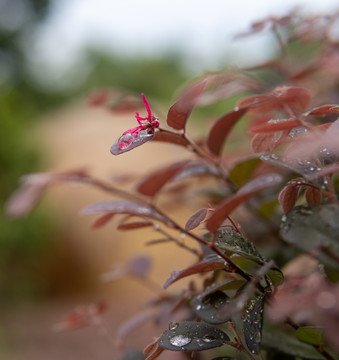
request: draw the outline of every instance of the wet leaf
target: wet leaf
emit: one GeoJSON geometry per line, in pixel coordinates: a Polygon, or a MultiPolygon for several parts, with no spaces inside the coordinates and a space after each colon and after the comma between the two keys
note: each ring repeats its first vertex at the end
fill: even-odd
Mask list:
{"type": "Polygon", "coordinates": [[[295,205],[298,198],[299,193],[299,189],[300,187],[296,184],[288,184],[283,188],[279,194],[278,198],[281,205],[285,213],[291,210],[292,210],[295,205]]]}
{"type": "Polygon", "coordinates": [[[170,323],[169,328],[161,336],[158,342],[160,347],[173,351],[201,351],[222,346],[231,340],[226,333],[220,329],[204,323],[191,321],[184,321],[177,323],[170,323]]]}
{"type": "Polygon", "coordinates": [[[246,113],[247,109],[246,107],[242,107],[244,108],[236,109],[224,115],[215,122],[212,128],[209,133],[207,141],[207,146],[211,152],[218,156],[222,149],[224,143],[228,135],[233,127],[242,116],[246,113]]]}
{"type": "Polygon", "coordinates": [[[101,213],[122,214],[126,214],[144,217],[150,218],[161,221],[166,223],[166,219],[163,218],[163,216],[151,208],[136,202],[131,201],[117,200],[110,200],[108,201],[104,201],[95,203],[90,205],[82,210],[81,213],[82,215],[101,213]]]}
{"type": "MultiPolygon", "coordinates": [[[[262,264],[265,260],[258,251],[255,247],[253,243],[238,233],[231,229],[222,229],[217,231],[215,239],[215,245],[227,255],[231,255],[235,253],[258,262],[258,263],[262,264]]],[[[204,235],[204,239],[209,241],[211,238],[211,234],[209,233],[204,235]]]]}
{"type": "Polygon", "coordinates": [[[243,288],[232,298],[222,306],[218,310],[215,317],[221,321],[226,321],[230,318],[236,316],[241,313],[248,303],[254,294],[256,289],[256,286],[274,265],[274,263],[271,259],[271,261],[265,264],[260,268],[256,272],[243,288]]]}
{"type": "Polygon", "coordinates": [[[186,231],[190,231],[198,227],[205,218],[208,212],[208,209],[204,208],[197,210],[193,215],[190,216],[185,225],[185,229],[186,231]]]}
{"type": "Polygon", "coordinates": [[[232,182],[234,184],[240,187],[245,184],[253,173],[261,163],[261,162],[260,158],[256,157],[251,157],[251,158],[243,160],[239,162],[233,166],[229,173],[229,178],[232,182]]]}
{"type": "MultiPolygon", "coordinates": [[[[334,204],[325,204],[327,205],[297,206],[283,217],[281,229],[281,235],[284,240],[293,245],[307,252],[307,253],[311,252],[325,262],[330,264],[333,262],[329,259],[322,250],[324,247],[338,257],[339,255],[339,245],[338,241],[339,235],[339,224],[338,220],[339,216],[339,206],[334,204]]],[[[338,266],[335,261],[333,265],[338,266]]]]}
{"type": "Polygon", "coordinates": [[[171,143],[171,144],[180,145],[186,147],[190,144],[189,143],[188,140],[183,137],[182,135],[169,132],[165,130],[159,129],[155,134],[153,141],[157,141],[171,143]]]}
{"type": "Polygon", "coordinates": [[[203,163],[195,162],[191,162],[185,167],[180,170],[171,180],[171,182],[173,182],[185,179],[189,177],[203,175],[211,175],[215,176],[219,173],[215,169],[210,167],[203,163]]]}
{"type": "Polygon", "coordinates": [[[265,134],[277,132],[286,130],[290,130],[296,127],[302,126],[301,125],[301,123],[299,119],[291,118],[293,119],[283,120],[272,120],[268,122],[263,124],[257,125],[251,128],[251,132],[255,134],[258,133],[265,133],[265,134]]]}
{"type": "Polygon", "coordinates": [[[280,175],[276,174],[267,174],[256,178],[248,183],[244,186],[234,195],[226,199],[216,210],[210,217],[206,223],[207,229],[211,231],[212,233],[216,233],[220,226],[228,215],[238,206],[244,202],[258,192],[278,184],[282,179],[280,175]]]}
{"type": "Polygon", "coordinates": [[[307,113],[306,116],[311,116],[311,115],[315,116],[333,114],[339,114],[339,105],[334,105],[328,104],[330,105],[324,105],[314,108],[307,113]]]}
{"type": "Polygon", "coordinates": [[[196,104],[199,97],[202,93],[206,85],[206,80],[198,83],[188,88],[170,108],[167,115],[167,124],[171,127],[177,130],[183,130],[190,115],[196,104]]]}
{"type": "Polygon", "coordinates": [[[263,317],[264,303],[265,298],[266,294],[264,294],[253,300],[252,299],[246,309],[245,314],[243,318],[243,328],[245,340],[248,348],[252,354],[258,354],[260,350],[260,346],[262,338],[263,317]]]}
{"type": "Polygon", "coordinates": [[[221,321],[220,319],[216,318],[216,314],[219,308],[227,302],[229,298],[227,294],[218,289],[213,292],[207,291],[200,294],[193,299],[190,304],[191,308],[200,319],[210,324],[221,324],[225,322],[224,320],[221,321]]]}
{"type": "Polygon", "coordinates": [[[270,93],[259,95],[250,96],[241,100],[238,104],[239,107],[248,106],[251,112],[259,113],[263,113],[273,111],[286,111],[286,108],[288,108],[293,112],[298,113],[302,113],[306,109],[309,104],[311,97],[310,93],[307,89],[299,87],[279,87],[270,93]]]}
{"type": "Polygon", "coordinates": [[[140,146],[149,141],[154,137],[154,129],[150,128],[148,129],[139,131],[135,137],[134,134],[129,133],[121,135],[113,144],[110,149],[111,154],[115,155],[119,155],[129,151],[139,146],[140,146]]]}
{"type": "Polygon", "coordinates": [[[276,139],[274,134],[262,134],[258,133],[253,136],[251,142],[251,146],[253,150],[255,153],[259,153],[273,150],[275,147],[277,143],[276,139]]]}
{"type": "Polygon", "coordinates": [[[213,254],[207,256],[200,262],[180,271],[173,271],[169,279],[165,282],[164,287],[165,289],[172,284],[177,281],[185,277],[199,273],[221,270],[226,270],[225,260],[221,257],[217,255],[213,254]]]}
{"type": "Polygon", "coordinates": [[[170,166],[168,166],[155,172],[150,175],[139,184],[137,188],[137,191],[142,194],[151,197],[157,194],[165,184],[187,166],[188,162],[184,161],[182,162],[176,163],[170,166]]]}
{"type": "Polygon", "coordinates": [[[323,331],[321,328],[309,327],[300,327],[295,332],[297,339],[305,343],[307,343],[313,345],[321,346],[324,344],[323,335],[323,331]]]}

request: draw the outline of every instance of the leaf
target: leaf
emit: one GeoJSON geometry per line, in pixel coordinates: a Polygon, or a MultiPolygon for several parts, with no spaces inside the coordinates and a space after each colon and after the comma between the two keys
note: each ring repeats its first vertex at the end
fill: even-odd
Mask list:
{"type": "Polygon", "coordinates": [[[306,109],[309,104],[311,97],[310,93],[307,89],[299,87],[279,87],[270,93],[259,95],[250,96],[241,100],[238,104],[239,107],[248,106],[251,112],[259,113],[263,113],[273,111],[273,110],[278,111],[285,110],[286,112],[286,107],[290,109],[293,112],[298,113],[302,113],[306,109]]]}
{"type": "Polygon", "coordinates": [[[312,187],[308,187],[305,192],[305,194],[306,200],[309,205],[318,205],[322,202],[321,201],[322,198],[320,189],[312,187]]]}
{"type": "Polygon", "coordinates": [[[91,228],[93,229],[97,229],[106,225],[112,219],[115,214],[113,213],[107,213],[99,217],[92,223],[91,228]]]}
{"type": "Polygon", "coordinates": [[[189,146],[189,141],[180,134],[176,134],[165,130],[159,129],[155,134],[153,141],[157,141],[171,143],[171,144],[180,145],[185,147],[189,146]]]}
{"type": "Polygon", "coordinates": [[[258,354],[260,350],[260,346],[262,338],[263,317],[264,303],[265,298],[266,294],[263,294],[255,299],[250,301],[250,305],[246,308],[246,312],[243,318],[243,328],[245,340],[248,348],[252,354],[258,354]]]}
{"type": "Polygon", "coordinates": [[[299,192],[299,186],[295,184],[288,184],[283,188],[279,194],[278,198],[281,205],[285,213],[291,210],[292,210],[295,205],[298,198],[299,192]]]}
{"type": "Polygon", "coordinates": [[[321,328],[309,327],[301,327],[296,330],[295,334],[298,340],[299,340],[305,343],[318,346],[322,346],[324,343],[323,335],[323,331],[321,328]]]}
{"type": "Polygon", "coordinates": [[[222,321],[222,320],[226,321],[231,317],[236,316],[241,313],[255,292],[257,285],[268,272],[274,265],[274,263],[271,259],[271,261],[263,265],[252,277],[250,281],[248,281],[244,288],[240,291],[224,305],[219,308],[216,314],[216,318],[222,321]]]}
{"type": "Polygon", "coordinates": [[[333,114],[338,114],[339,112],[339,105],[333,104],[335,105],[328,104],[330,105],[324,105],[314,108],[307,113],[306,116],[315,116],[333,114]]]}
{"type": "Polygon", "coordinates": [[[255,153],[259,153],[273,150],[276,146],[277,142],[274,134],[262,134],[258,133],[253,136],[251,142],[251,146],[253,150],[255,153]]]}
{"type": "Polygon", "coordinates": [[[224,115],[215,122],[212,128],[209,133],[207,141],[207,145],[210,151],[216,155],[219,156],[222,149],[224,143],[229,133],[238,120],[247,112],[248,108],[243,106],[242,108],[238,108],[224,115]]]}
{"type": "Polygon", "coordinates": [[[171,165],[159,170],[155,172],[150,175],[139,184],[137,188],[137,191],[142,194],[151,197],[157,194],[164,185],[188,164],[188,161],[182,161],[171,165]]]}
{"type": "Polygon", "coordinates": [[[202,293],[197,296],[191,301],[190,306],[197,316],[202,320],[210,324],[221,324],[225,322],[224,320],[220,320],[215,316],[219,308],[223,305],[228,301],[229,297],[226,293],[218,289],[213,292],[207,291],[202,293]]]}
{"type": "Polygon", "coordinates": [[[320,260],[338,267],[337,263],[332,261],[321,249],[325,248],[334,254],[335,258],[339,256],[339,245],[338,241],[339,235],[339,224],[338,220],[339,216],[339,206],[335,204],[325,204],[327,205],[299,206],[296,207],[285,215],[282,220],[282,224],[280,234],[285,241],[299,248],[320,258],[320,260]]]}
{"type": "Polygon", "coordinates": [[[82,208],[81,214],[85,215],[89,214],[102,213],[100,212],[115,214],[126,214],[150,218],[161,221],[166,223],[167,221],[163,216],[153,209],[149,207],[136,202],[131,201],[117,200],[108,200],[110,201],[105,201],[94,203],[83,209],[82,208]]]}
{"type": "Polygon", "coordinates": [[[136,255],[129,260],[127,266],[127,271],[129,275],[134,276],[138,278],[145,278],[147,277],[152,266],[152,259],[147,255],[136,255]]]}
{"type": "Polygon", "coordinates": [[[180,271],[173,271],[169,279],[167,279],[164,285],[165,289],[172,284],[177,281],[185,277],[196,274],[201,273],[220,270],[226,270],[225,260],[221,257],[217,255],[213,254],[207,256],[200,262],[180,271]]]}
{"type": "MultiPolygon", "coordinates": [[[[253,243],[238,233],[231,229],[222,229],[217,231],[215,239],[215,245],[222,251],[227,255],[232,255],[235,253],[255,261],[262,264],[265,260],[258,251],[255,247],[253,243]]],[[[211,234],[209,233],[204,235],[204,240],[205,238],[208,242],[211,238],[211,234]]]]}
{"type": "Polygon", "coordinates": [[[292,119],[284,120],[270,120],[270,121],[263,124],[257,125],[251,128],[251,133],[255,133],[253,134],[260,133],[272,133],[286,130],[290,130],[296,127],[302,126],[301,125],[301,123],[299,119],[293,118],[292,119]]]}
{"type": "Polygon", "coordinates": [[[304,359],[312,359],[316,360],[323,359],[325,358],[312,346],[308,344],[302,342],[297,339],[294,335],[284,332],[276,330],[270,329],[268,331],[264,331],[262,344],[265,348],[277,350],[283,353],[304,359]]]}
{"type": "Polygon", "coordinates": [[[198,227],[205,218],[208,212],[208,209],[204,208],[197,210],[193,215],[190,216],[185,225],[185,229],[186,231],[190,231],[198,227]]]}
{"type": "Polygon", "coordinates": [[[153,139],[154,135],[154,131],[153,127],[148,129],[142,130],[138,132],[136,138],[134,134],[128,133],[121,135],[113,144],[110,149],[111,154],[116,155],[116,156],[122,154],[142,145],[147,142],[153,139]]]}
{"type": "Polygon", "coordinates": [[[216,210],[210,217],[206,223],[207,229],[211,231],[212,233],[216,233],[218,229],[228,215],[238,206],[244,202],[258,192],[280,183],[282,179],[280,175],[276,174],[267,174],[256,178],[248,183],[244,186],[234,195],[225,200],[216,210]]]}
{"type": "Polygon", "coordinates": [[[133,222],[128,222],[122,223],[117,226],[117,229],[121,231],[131,230],[135,230],[147,227],[152,227],[154,224],[152,222],[142,221],[135,221],[133,222]]]}
{"type": "Polygon", "coordinates": [[[192,111],[196,104],[199,97],[202,93],[206,85],[206,80],[195,84],[187,89],[179,98],[170,108],[167,115],[167,124],[171,127],[177,130],[181,130],[185,129],[186,123],[192,111]]]}
{"type": "Polygon", "coordinates": [[[201,175],[212,175],[214,176],[218,174],[216,170],[216,169],[210,167],[203,163],[195,162],[191,162],[185,167],[180,170],[171,180],[171,182],[173,182],[185,179],[189,177],[201,175]]]}
{"type": "Polygon", "coordinates": [[[178,323],[170,323],[169,329],[164,332],[159,339],[158,343],[160,347],[173,351],[201,351],[214,348],[219,347],[227,343],[230,339],[226,333],[220,329],[204,323],[191,321],[183,321],[178,323]]]}
{"type": "Polygon", "coordinates": [[[260,158],[256,157],[252,157],[241,161],[234,165],[230,171],[228,176],[232,183],[240,187],[245,184],[253,173],[261,163],[261,162],[260,158]]]}

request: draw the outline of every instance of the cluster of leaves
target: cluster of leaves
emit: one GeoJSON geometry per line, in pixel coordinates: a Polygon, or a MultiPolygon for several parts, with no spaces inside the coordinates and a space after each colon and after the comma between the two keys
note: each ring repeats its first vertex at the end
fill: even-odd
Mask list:
{"type": "MultiPolygon", "coordinates": [[[[24,177],[22,186],[7,203],[7,213],[14,217],[24,215],[35,206],[43,192],[51,185],[62,182],[77,182],[97,187],[119,198],[93,204],[82,210],[82,214],[101,214],[92,225],[96,230],[120,216],[117,229],[124,231],[151,227],[162,237],[149,240],[148,245],[155,246],[169,241],[196,256],[196,262],[184,269],[173,271],[164,284],[165,289],[184,278],[199,274],[180,294],[160,291],[150,310],[125,324],[115,338],[116,344],[120,346],[129,331],[150,318],[169,327],[135,358],[154,360],[165,350],[183,352],[200,359],[200,351],[223,347],[212,354],[215,360],[238,357],[234,349],[250,359],[261,358],[271,359],[284,353],[293,357],[317,359],[335,359],[334,352],[339,350],[336,337],[339,327],[339,275],[338,216],[339,211],[337,174],[339,170],[338,120],[339,106],[335,101],[338,96],[339,73],[336,61],[339,57],[339,44],[330,33],[339,16],[301,18],[294,12],[283,18],[269,18],[253,26],[251,34],[268,28],[276,37],[281,50],[276,58],[249,70],[227,70],[203,76],[185,88],[167,112],[167,128],[161,118],[153,140],[180,146],[191,158],[164,167],[150,174],[136,184],[134,193],[127,192],[114,183],[103,182],[82,171],[54,174],[37,174],[24,177]],[[193,141],[187,136],[186,125],[194,109],[232,100],[236,94],[240,99],[234,108],[215,120],[206,138],[193,141]],[[188,218],[185,224],[177,223],[161,205],[161,200],[168,191],[176,204],[185,197],[198,176],[205,205],[188,218]],[[231,132],[239,122],[240,131],[247,129],[252,150],[231,157],[225,147],[231,132]],[[261,71],[274,71],[277,84],[267,83],[261,71]],[[309,52],[307,60],[296,57],[293,47],[309,52]],[[300,265],[301,253],[306,253],[309,265],[315,258],[316,266],[300,265]],[[197,245],[190,246],[182,239],[183,234],[197,245]],[[289,325],[288,329],[274,323],[283,322],[289,325]],[[206,178],[209,189],[202,187],[206,178]],[[267,317],[264,322],[264,311],[267,306],[267,317]]],[[[151,259],[137,256],[124,267],[117,267],[102,277],[106,281],[132,275],[149,286],[154,286],[150,279],[151,259]]],[[[95,306],[89,310],[72,313],[60,327],[66,329],[102,324],[101,318],[102,306],[95,306]]],[[[106,92],[91,98],[90,103],[113,109],[106,92]]],[[[122,103],[116,110],[129,110],[131,105],[136,106],[129,95],[121,97],[122,103]]]]}

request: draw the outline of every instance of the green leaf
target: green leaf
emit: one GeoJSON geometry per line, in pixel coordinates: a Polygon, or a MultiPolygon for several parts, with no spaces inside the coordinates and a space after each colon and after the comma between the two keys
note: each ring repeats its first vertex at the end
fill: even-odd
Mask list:
{"type": "Polygon", "coordinates": [[[293,334],[284,332],[272,328],[270,329],[264,329],[263,335],[262,346],[268,348],[288,354],[296,357],[300,357],[306,359],[325,359],[312,345],[299,341],[293,334]]]}
{"type": "Polygon", "coordinates": [[[247,159],[237,163],[230,171],[229,174],[229,178],[232,182],[234,184],[240,187],[246,183],[247,182],[254,171],[259,165],[261,163],[261,159],[257,157],[254,157],[247,159]]]}
{"type": "Polygon", "coordinates": [[[295,334],[298,340],[303,341],[301,342],[307,343],[313,345],[323,345],[323,331],[321,328],[309,327],[300,327],[300,328],[296,330],[295,334]]]}
{"type": "Polygon", "coordinates": [[[339,257],[339,224],[338,220],[339,216],[339,206],[335,204],[326,204],[328,205],[297,206],[285,215],[282,219],[281,235],[284,240],[289,243],[308,253],[313,251],[320,261],[330,266],[339,267],[337,260],[339,257]]]}

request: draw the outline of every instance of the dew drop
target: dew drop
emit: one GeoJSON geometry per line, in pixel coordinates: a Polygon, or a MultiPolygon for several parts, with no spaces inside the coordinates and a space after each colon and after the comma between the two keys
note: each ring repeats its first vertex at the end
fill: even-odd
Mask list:
{"type": "Polygon", "coordinates": [[[189,344],[192,340],[192,339],[187,337],[183,335],[177,335],[173,337],[168,341],[173,345],[179,347],[185,346],[185,345],[189,344]]]}
{"type": "Polygon", "coordinates": [[[180,325],[176,322],[170,322],[169,325],[169,330],[174,330],[180,325]]]}
{"type": "Polygon", "coordinates": [[[202,339],[202,341],[206,343],[210,343],[216,340],[213,336],[205,335],[202,339]]]}
{"type": "Polygon", "coordinates": [[[200,305],[199,304],[196,308],[197,311],[201,310],[202,306],[200,305]]]}
{"type": "Polygon", "coordinates": [[[125,149],[129,147],[132,143],[134,138],[133,139],[133,135],[128,133],[128,134],[123,135],[119,138],[118,143],[119,148],[121,149],[125,149]]]}

